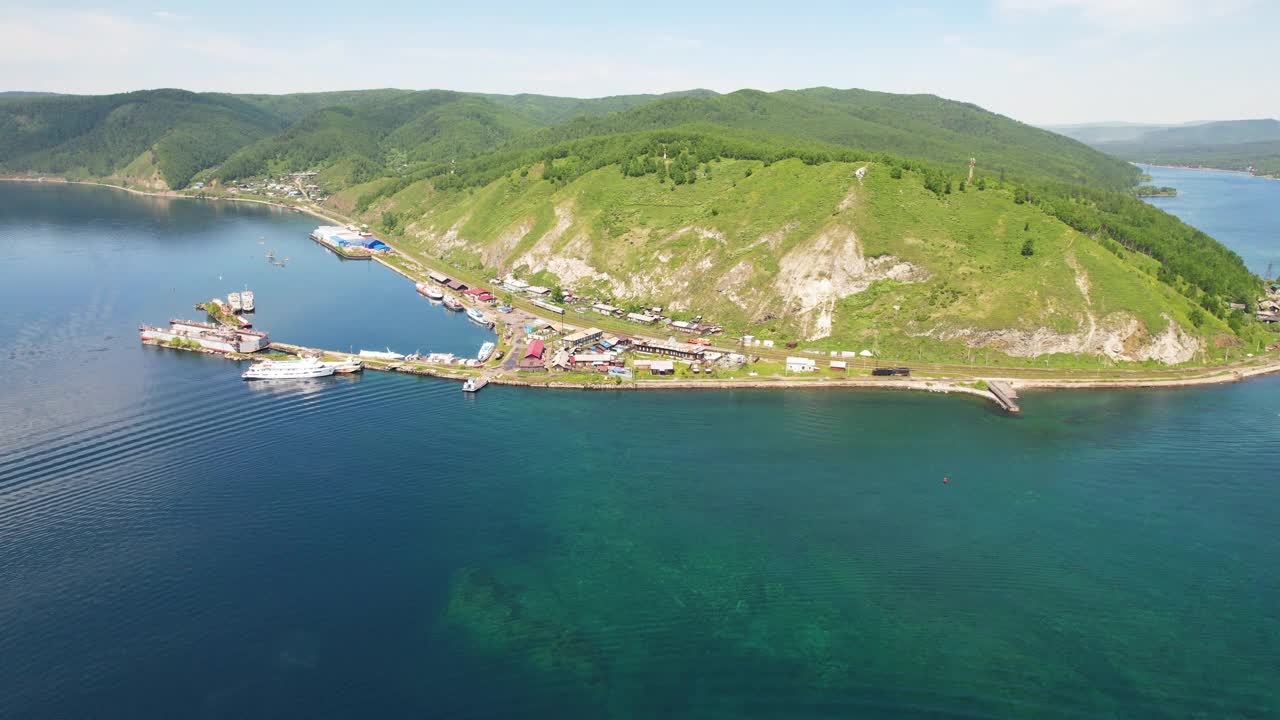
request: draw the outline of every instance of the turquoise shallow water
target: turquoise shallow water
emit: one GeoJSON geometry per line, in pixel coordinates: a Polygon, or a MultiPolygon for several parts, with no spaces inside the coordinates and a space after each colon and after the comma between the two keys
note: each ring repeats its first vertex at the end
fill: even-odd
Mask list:
{"type": "Polygon", "coordinates": [[[0,375],[0,717],[885,717],[1274,717],[1280,714],[1280,543],[1280,379],[1178,391],[1027,394],[1025,418],[1009,419],[970,399],[887,393],[806,392],[578,393],[492,387],[471,398],[447,381],[375,374],[296,385],[244,384],[229,361],[139,346],[136,323],[161,320],[241,273],[259,294],[265,328],[284,339],[466,351],[484,334],[428,305],[383,267],[339,263],[306,240],[307,219],[267,210],[137,198],[100,189],[0,187],[0,375]],[[261,259],[259,236],[293,259],[282,274],[261,259]]]}

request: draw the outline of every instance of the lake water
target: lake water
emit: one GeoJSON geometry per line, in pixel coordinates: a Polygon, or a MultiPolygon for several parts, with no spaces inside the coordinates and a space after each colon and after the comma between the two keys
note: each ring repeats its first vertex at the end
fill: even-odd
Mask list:
{"type": "Polygon", "coordinates": [[[109,190],[0,185],[0,506],[0,718],[512,717],[921,718],[1275,717],[1280,714],[1280,482],[1280,378],[1180,391],[1027,394],[1025,418],[1007,419],[975,399],[870,392],[557,392],[494,386],[468,397],[451,381],[374,373],[296,385],[244,384],[228,360],[140,346],[135,326],[189,313],[190,303],[248,284],[258,293],[259,324],[286,342],[471,352],[485,334],[419,299],[407,282],[374,263],[340,263],[305,238],[312,220],[263,208],[141,198],[109,190]],[[291,259],[285,269],[264,262],[265,247],[291,259]]]}
{"type": "Polygon", "coordinates": [[[1261,276],[1272,266],[1272,278],[1280,271],[1280,181],[1233,172],[1197,170],[1141,165],[1142,171],[1152,176],[1151,185],[1176,187],[1178,194],[1173,197],[1149,198],[1148,202],[1180,218],[1226,244],[1239,254],[1251,271],[1261,276]]]}

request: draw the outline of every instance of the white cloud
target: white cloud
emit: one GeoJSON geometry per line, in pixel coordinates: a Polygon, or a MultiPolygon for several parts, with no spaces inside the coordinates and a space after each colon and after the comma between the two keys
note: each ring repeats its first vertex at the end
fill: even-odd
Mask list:
{"type": "Polygon", "coordinates": [[[1021,18],[1059,12],[1074,15],[1099,29],[1114,32],[1133,32],[1182,25],[1219,18],[1247,9],[1254,0],[1216,0],[1210,3],[1199,0],[997,0],[996,9],[1008,17],[1021,18]]]}

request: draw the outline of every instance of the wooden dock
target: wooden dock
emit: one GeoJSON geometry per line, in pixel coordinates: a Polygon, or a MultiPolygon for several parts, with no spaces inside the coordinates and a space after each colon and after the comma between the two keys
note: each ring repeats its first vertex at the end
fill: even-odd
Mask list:
{"type": "Polygon", "coordinates": [[[987,385],[989,390],[996,400],[999,405],[1007,412],[1012,413],[1020,413],[1020,408],[1016,402],[1018,396],[1017,391],[1005,383],[998,381],[987,381],[987,385]]]}

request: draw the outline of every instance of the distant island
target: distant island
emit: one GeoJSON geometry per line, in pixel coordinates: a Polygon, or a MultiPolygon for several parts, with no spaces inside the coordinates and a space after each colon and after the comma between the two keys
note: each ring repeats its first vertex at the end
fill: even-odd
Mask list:
{"type": "Polygon", "coordinates": [[[1083,369],[1221,363],[1264,351],[1277,336],[1247,311],[1262,296],[1262,282],[1219,242],[1138,198],[1175,192],[1139,184],[1142,173],[1128,161],[968,104],[929,96],[813,88],[799,91],[714,93],[706,90],[590,99],[429,91],[382,90],[286,95],[232,95],[157,89],[109,96],[0,97],[0,172],[16,178],[51,177],[107,183],[134,190],[280,203],[367,228],[393,246],[403,270],[418,265],[481,281],[504,277],[547,289],[550,305],[604,306],[624,317],[608,330],[659,332],[624,320],[658,307],[673,322],[721,327],[725,334],[823,353],[862,352],[921,363],[1083,369]]]}

